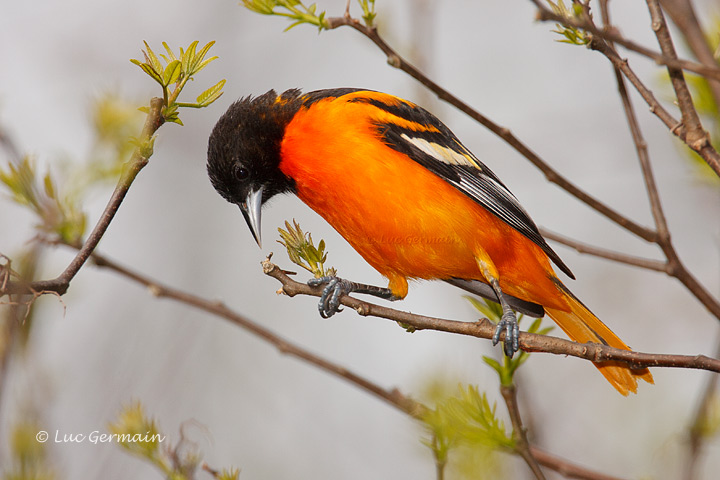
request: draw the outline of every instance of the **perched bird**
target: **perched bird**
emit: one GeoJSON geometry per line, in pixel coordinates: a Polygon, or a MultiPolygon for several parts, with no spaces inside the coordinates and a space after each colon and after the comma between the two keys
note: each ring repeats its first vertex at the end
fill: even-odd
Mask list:
{"type": "MultiPolygon", "coordinates": [[[[627,346],[574,296],[554,273],[551,262],[573,279],[571,271],[545,241],[527,213],[499,178],[461,143],[446,125],[426,110],[410,102],[385,93],[351,88],[318,90],[304,94],[294,88],[278,95],[272,90],[256,98],[248,97],[233,103],[216,124],[209,139],[207,169],[213,186],[226,200],[239,206],[257,243],[260,244],[261,206],[277,193],[293,193],[331,224],[372,267],[389,280],[388,288],[368,286],[333,277],[310,282],[326,284],[318,309],[325,318],[337,312],[341,295],[355,291],[393,300],[404,298],[408,292],[408,279],[440,279],[500,303],[504,313],[495,333],[494,344],[505,330],[504,348],[508,357],[518,350],[518,328],[514,310],[540,318],[546,312],[574,341],[599,343],[629,350],[627,346]]],[[[632,369],[620,362],[604,362],[594,364],[622,395],[637,391],[637,378],[653,383],[652,374],[646,369],[632,369]]]]}

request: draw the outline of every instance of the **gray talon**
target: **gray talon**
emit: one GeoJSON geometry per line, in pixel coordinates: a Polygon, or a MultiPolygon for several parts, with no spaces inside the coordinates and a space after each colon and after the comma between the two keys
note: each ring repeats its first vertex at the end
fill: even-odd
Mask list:
{"type": "Polygon", "coordinates": [[[507,311],[502,317],[496,328],[492,340],[494,346],[499,342],[500,335],[504,329],[506,334],[503,344],[504,352],[507,357],[512,358],[519,349],[519,326],[516,317],[512,311],[507,311]]]}

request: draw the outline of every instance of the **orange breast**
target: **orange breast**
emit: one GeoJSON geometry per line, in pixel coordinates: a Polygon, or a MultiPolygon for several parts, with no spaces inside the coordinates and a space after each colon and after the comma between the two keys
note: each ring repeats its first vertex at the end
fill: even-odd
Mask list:
{"type": "Polygon", "coordinates": [[[455,277],[484,281],[476,261],[475,253],[479,246],[488,253],[499,272],[501,288],[511,295],[548,306],[563,308],[564,303],[551,280],[553,274],[548,258],[540,248],[448,183],[413,160],[383,144],[368,117],[367,104],[347,102],[342,98],[316,102],[309,110],[301,110],[289,124],[282,145],[280,169],[295,180],[298,197],[330,223],[368,263],[386,277],[400,276],[409,278],[440,279],[455,277]]]}

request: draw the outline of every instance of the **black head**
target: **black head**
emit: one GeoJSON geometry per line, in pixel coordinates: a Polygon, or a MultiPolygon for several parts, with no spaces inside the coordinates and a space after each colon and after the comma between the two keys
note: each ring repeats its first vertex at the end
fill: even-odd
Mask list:
{"type": "Polygon", "coordinates": [[[209,137],[207,168],[211,182],[220,195],[228,201],[239,206],[256,240],[260,245],[260,213],[262,204],[276,194],[293,191],[294,186],[292,181],[279,170],[281,142],[284,136],[285,128],[301,105],[299,90],[288,90],[279,96],[272,90],[256,98],[247,97],[232,104],[227,111],[218,121],[209,137]]]}

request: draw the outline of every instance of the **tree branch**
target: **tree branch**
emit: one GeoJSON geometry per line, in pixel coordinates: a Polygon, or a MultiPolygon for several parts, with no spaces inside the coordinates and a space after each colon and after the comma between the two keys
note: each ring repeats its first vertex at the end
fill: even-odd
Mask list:
{"type": "Polygon", "coordinates": [[[619,263],[633,266],[655,271],[668,273],[668,268],[665,262],[638,257],[598,247],[575,240],[563,235],[541,228],[540,231],[543,237],[569,247],[582,254],[586,254],[613,261],[619,263]]]}
{"type": "MultiPolygon", "coordinates": [[[[679,355],[642,353],[614,348],[609,346],[591,343],[582,344],[551,336],[520,332],[519,343],[521,349],[530,352],[543,352],[566,356],[572,356],[595,362],[620,362],[632,368],[657,367],[687,368],[706,370],[720,373],[720,360],[703,355],[679,355]]],[[[492,339],[496,326],[486,318],[476,322],[465,322],[424,316],[401,311],[362,301],[350,296],[343,296],[340,303],[355,310],[362,316],[373,316],[407,324],[418,330],[433,330],[487,339],[492,339]]],[[[312,287],[292,279],[279,267],[266,259],[263,263],[263,272],[281,282],[282,287],[278,292],[289,296],[304,295],[319,297],[322,293],[322,287],[312,287]]],[[[504,340],[504,332],[499,339],[504,340]]]]}
{"type": "MultiPolygon", "coordinates": [[[[622,44],[622,38],[604,33],[599,29],[587,18],[581,21],[573,18],[567,18],[550,11],[537,0],[530,0],[538,7],[540,19],[551,19],[564,25],[582,29],[590,33],[591,38],[588,47],[605,55],[623,74],[632,84],[649,106],[651,111],[680,139],[690,148],[701,156],[716,174],[720,177],[720,156],[710,143],[707,133],[700,126],[699,131],[692,117],[697,115],[693,107],[689,111],[687,105],[681,105],[688,100],[692,103],[689,93],[685,94],[680,83],[673,83],[673,87],[679,87],[683,101],[678,96],[683,122],[678,121],[664,108],[659,103],[650,89],[646,87],[629,66],[627,59],[622,58],[606,39],[622,44]]],[[[661,63],[666,63],[669,70],[682,73],[682,65],[676,61],[676,55],[674,60],[670,57],[661,63]]],[[[669,48],[666,41],[660,45],[669,48]]],[[[664,18],[661,24],[653,22],[654,25],[664,25],[664,18]]],[[[679,76],[675,72],[675,80],[679,76]]],[[[697,64],[704,69],[708,68],[697,64]]],[[[720,70],[715,67],[711,70],[720,70]]],[[[713,78],[719,78],[713,74],[713,78]]],[[[672,54],[675,55],[673,47],[672,54]]]]}
{"type": "MultiPolygon", "coordinates": [[[[105,233],[136,177],[147,163],[152,151],[145,151],[139,146],[125,166],[113,193],[100,218],[85,242],[71,262],[59,276],[50,280],[42,280],[30,282],[9,282],[4,289],[0,290],[0,296],[7,294],[32,294],[36,292],[52,292],[62,295],[66,293],[71,281],[86,262],[105,233]]],[[[163,100],[159,98],[152,98],[150,104],[150,110],[148,114],[141,134],[140,145],[151,145],[153,135],[164,122],[162,114],[163,100]]]]}
{"type": "Polygon", "coordinates": [[[517,400],[517,391],[515,385],[501,385],[500,390],[507,407],[513,429],[513,438],[515,442],[515,451],[523,458],[537,480],[545,480],[545,476],[540,467],[538,461],[533,454],[528,441],[525,429],[523,425],[517,400]]]}
{"type": "MultiPolygon", "coordinates": [[[[667,68],[682,116],[682,121],[686,131],[686,141],[693,150],[699,151],[710,145],[709,136],[702,126],[681,68],[668,66],[667,68]]],[[[652,22],[652,28],[656,36],[662,52],[666,57],[676,59],[677,55],[661,8],[657,0],[647,0],[652,22]]],[[[720,162],[720,157],[713,149],[715,162],[720,162]]]]}
{"type": "MultiPolygon", "coordinates": [[[[659,245],[667,259],[665,270],[669,275],[678,279],[716,318],[720,320],[720,303],[687,269],[681,261],[671,241],[670,235],[660,203],[659,197],[650,165],[645,142],[641,135],[626,90],[623,97],[624,81],[618,84],[624,105],[628,119],[643,173],[654,219],[658,230],[650,241],[659,245]]],[[[630,81],[645,100],[651,107],[651,111],[657,115],[675,134],[685,141],[685,129],[659,104],[650,90],[642,83],[629,66],[627,60],[621,59],[611,44],[598,37],[593,37],[589,44],[590,48],[598,51],[607,57],[616,69],[621,72],[630,81]]]]}
{"type": "MultiPolygon", "coordinates": [[[[698,61],[702,64],[708,67],[717,69],[717,62],[703,32],[692,4],[690,0],[660,0],[664,11],[668,14],[683,36],[688,46],[691,50],[698,61]]],[[[713,80],[711,76],[708,82],[715,104],[720,106],[720,79],[713,80]]]]}

